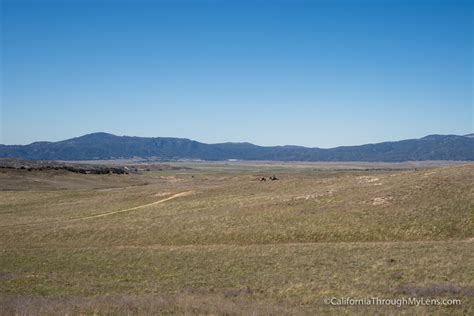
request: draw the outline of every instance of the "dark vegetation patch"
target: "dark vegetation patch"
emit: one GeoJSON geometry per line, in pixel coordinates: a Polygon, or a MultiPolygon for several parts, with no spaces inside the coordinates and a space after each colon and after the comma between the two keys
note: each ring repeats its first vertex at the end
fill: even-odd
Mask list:
{"type": "Polygon", "coordinates": [[[445,295],[452,296],[463,296],[474,297],[474,287],[461,287],[453,284],[447,283],[441,283],[439,284],[433,284],[425,286],[414,286],[410,285],[401,287],[398,292],[413,296],[441,296],[445,295]]]}
{"type": "Polygon", "coordinates": [[[185,167],[180,167],[168,165],[112,165],[90,164],[63,163],[63,162],[52,161],[9,159],[0,159],[0,169],[11,169],[33,171],[62,170],[75,173],[86,174],[120,174],[139,173],[145,171],[150,171],[154,170],[158,171],[169,170],[190,169],[185,167]]]}

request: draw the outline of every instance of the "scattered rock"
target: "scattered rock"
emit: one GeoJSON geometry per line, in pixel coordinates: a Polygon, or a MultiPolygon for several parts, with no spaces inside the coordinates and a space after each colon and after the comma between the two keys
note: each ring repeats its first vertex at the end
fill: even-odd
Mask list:
{"type": "MultiPolygon", "coordinates": [[[[278,180],[280,179],[273,175],[268,178],[269,180],[274,181],[278,180]]],[[[266,177],[261,176],[256,179],[259,181],[266,181],[267,179],[266,177]]]]}

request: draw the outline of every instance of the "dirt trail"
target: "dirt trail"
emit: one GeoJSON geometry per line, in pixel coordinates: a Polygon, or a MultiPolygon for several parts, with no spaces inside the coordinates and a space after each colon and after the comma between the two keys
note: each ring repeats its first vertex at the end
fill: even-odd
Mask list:
{"type": "Polygon", "coordinates": [[[190,195],[194,191],[185,191],[172,195],[169,197],[150,203],[130,208],[99,214],[88,216],[78,218],[55,221],[45,221],[41,222],[25,223],[9,225],[0,226],[1,227],[9,227],[20,226],[35,225],[46,224],[63,223],[77,221],[95,218],[103,217],[119,213],[127,212],[148,207],[153,205],[160,204],[179,197],[190,195]]]}
{"type": "Polygon", "coordinates": [[[100,214],[78,218],[70,220],[70,221],[77,220],[82,220],[101,217],[107,216],[119,213],[126,212],[130,211],[147,207],[165,202],[176,198],[179,197],[188,195],[192,193],[192,191],[185,191],[187,192],[183,192],[175,194],[167,198],[150,203],[126,209],[100,214]]]}

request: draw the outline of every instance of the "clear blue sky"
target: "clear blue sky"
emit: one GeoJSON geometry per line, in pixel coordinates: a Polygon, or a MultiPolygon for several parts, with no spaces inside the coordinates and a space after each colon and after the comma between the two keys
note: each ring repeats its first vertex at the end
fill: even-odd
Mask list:
{"type": "Polygon", "coordinates": [[[251,1],[41,1],[1,0],[2,58],[1,125],[0,144],[24,144],[40,140],[56,141],[92,132],[101,131],[122,135],[184,137],[206,142],[246,141],[262,145],[294,144],[316,147],[326,147],[422,137],[428,134],[464,134],[473,133],[473,1],[441,0],[251,1]]]}

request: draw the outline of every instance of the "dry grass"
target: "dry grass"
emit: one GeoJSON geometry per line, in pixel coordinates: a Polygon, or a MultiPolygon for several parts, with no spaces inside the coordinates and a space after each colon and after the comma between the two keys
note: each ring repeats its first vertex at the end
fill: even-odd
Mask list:
{"type": "Polygon", "coordinates": [[[154,312],[177,314],[253,314],[376,313],[424,313],[458,314],[474,312],[474,243],[470,241],[474,231],[474,165],[414,170],[348,170],[272,164],[267,166],[211,165],[195,165],[193,170],[166,171],[124,176],[29,173],[0,176],[0,291],[2,314],[130,313],[147,314],[154,312]],[[334,307],[323,304],[324,297],[399,297],[408,295],[454,297],[463,298],[462,306],[440,307],[334,307]],[[280,181],[262,182],[255,180],[260,175],[276,174],[280,181]],[[185,190],[194,193],[157,204],[152,204],[185,190]],[[131,208],[135,210],[101,217],[93,216],[131,208]],[[69,220],[90,217],[80,221],[69,220]]]}

